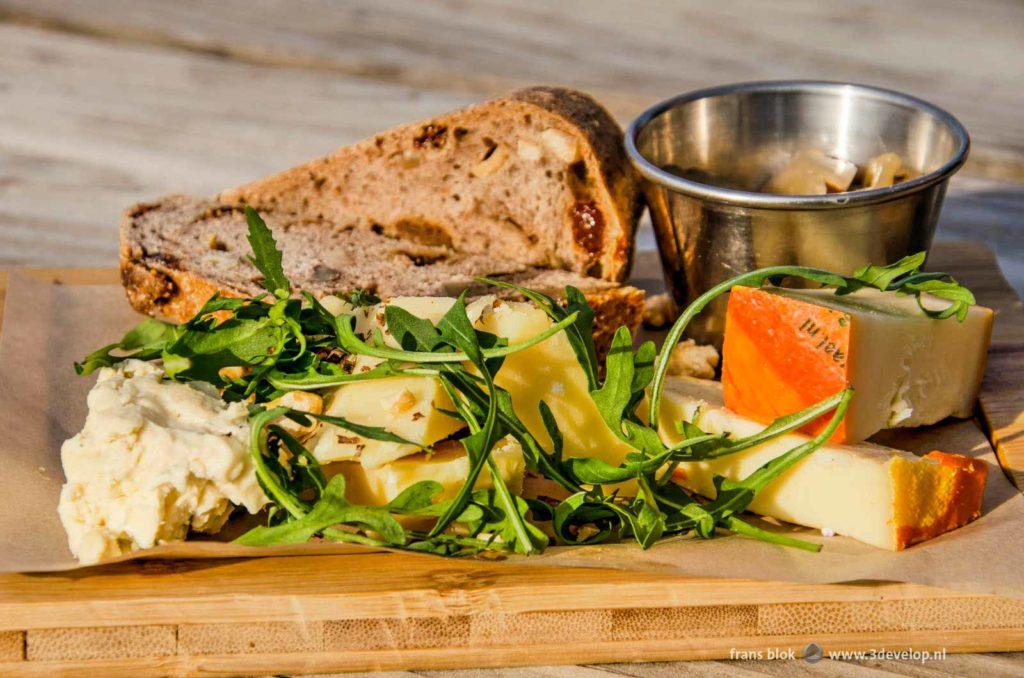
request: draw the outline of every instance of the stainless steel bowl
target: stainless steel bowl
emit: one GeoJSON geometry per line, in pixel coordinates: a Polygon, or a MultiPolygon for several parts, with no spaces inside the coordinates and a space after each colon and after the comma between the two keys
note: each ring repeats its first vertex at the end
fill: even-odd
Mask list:
{"type": "MultiPolygon", "coordinates": [[[[904,94],[868,86],[832,82],[780,81],[737,84],[692,92],[662,102],[647,110],[629,126],[625,141],[631,160],[642,176],[666,278],[677,304],[685,305],[713,285],[739,273],[770,265],[795,264],[815,266],[847,274],[868,263],[882,264],[930,247],[948,181],[965,161],[969,147],[968,133],[952,115],[926,102],[904,94]],[[797,152],[813,148],[861,165],[882,152],[895,151],[920,175],[891,187],[821,195],[775,195],[756,191],[797,152]]],[[[720,344],[724,324],[725,298],[721,298],[690,324],[689,334],[700,341],[720,344]]]]}

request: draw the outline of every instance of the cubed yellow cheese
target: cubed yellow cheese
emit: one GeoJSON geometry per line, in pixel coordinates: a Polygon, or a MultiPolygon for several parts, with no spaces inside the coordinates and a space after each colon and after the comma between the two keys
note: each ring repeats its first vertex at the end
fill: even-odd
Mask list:
{"type": "MultiPolygon", "coordinates": [[[[383,505],[394,499],[401,492],[417,482],[427,480],[433,480],[441,484],[443,491],[434,501],[452,499],[467,479],[469,459],[460,443],[449,441],[442,444],[434,454],[420,453],[402,458],[373,470],[355,462],[342,462],[325,467],[327,471],[342,473],[346,480],[346,498],[354,503],[365,505],[383,505]]],[[[502,478],[513,493],[519,494],[522,488],[524,473],[524,462],[521,448],[513,438],[507,437],[500,440],[493,449],[492,457],[502,478]]],[[[489,489],[494,485],[489,469],[485,467],[481,472],[475,484],[474,489],[489,489]]]]}
{"type": "MultiPolygon", "coordinates": [[[[341,417],[357,424],[380,427],[407,440],[426,445],[444,439],[462,428],[464,423],[438,410],[454,410],[453,402],[434,378],[400,376],[362,382],[355,382],[338,388],[330,397],[325,414],[341,417]]],[[[344,460],[359,460],[368,467],[375,468],[399,458],[420,452],[422,448],[416,445],[369,439],[337,426],[324,424],[311,442],[310,447],[314,456],[322,463],[344,460]]]]}
{"type": "MultiPolygon", "coordinates": [[[[586,378],[564,334],[561,332],[536,345],[508,356],[496,377],[496,384],[509,391],[517,414],[530,431],[545,445],[551,444],[539,413],[539,403],[544,400],[551,409],[563,435],[565,455],[571,457],[599,457],[617,466],[630,450],[605,424],[589,394],[586,378]]],[[[327,412],[359,423],[380,426],[417,443],[430,444],[461,428],[461,423],[438,413],[416,420],[420,427],[413,427],[409,416],[397,417],[391,412],[389,404],[401,399],[401,389],[412,391],[416,397],[415,411],[423,412],[422,406],[431,400],[443,409],[454,409],[447,396],[432,377],[402,377],[346,385],[339,388],[331,399],[327,412]]],[[[508,339],[509,343],[523,342],[547,329],[552,323],[545,313],[531,303],[499,300],[487,295],[467,305],[467,314],[477,328],[508,339]]],[[[363,439],[331,426],[323,426],[312,449],[320,461],[361,459],[364,465],[373,467],[418,451],[416,447],[363,439]]],[[[455,299],[440,297],[398,297],[387,302],[436,323],[450,308],[455,299]]],[[[356,310],[356,330],[366,336],[375,328],[385,328],[384,303],[378,306],[356,310]]],[[[376,359],[360,356],[357,369],[378,363],[376,359]]],[[[397,345],[393,337],[384,333],[385,343],[397,345]]]]}
{"type": "MultiPolygon", "coordinates": [[[[829,530],[881,548],[898,550],[965,524],[979,515],[987,469],[984,463],[958,455],[934,452],[922,458],[908,452],[862,442],[854,445],[827,444],[789,469],[756,496],[749,508],[753,512],[810,527],[829,530]]],[[[748,436],[764,427],[723,408],[721,386],[717,382],[688,379],[669,379],[664,395],[660,426],[667,443],[679,442],[674,423],[682,419],[692,421],[699,411],[697,424],[708,433],[730,433],[734,437],[748,436]]],[[[714,475],[720,475],[733,480],[743,479],[765,463],[808,440],[801,434],[786,434],[756,447],[714,460],[681,463],[673,478],[689,490],[711,498],[715,497],[714,475]]]]}
{"type": "MultiPolygon", "coordinates": [[[[564,454],[568,457],[595,457],[617,466],[632,449],[615,436],[602,419],[589,393],[586,377],[563,331],[536,345],[508,356],[494,381],[509,392],[517,415],[539,441],[548,447],[550,440],[540,415],[539,405],[542,400],[549,406],[564,438],[564,454]]],[[[477,323],[479,328],[502,337],[507,337],[510,343],[522,342],[548,328],[552,322],[542,310],[529,303],[517,302],[502,302],[484,312],[477,323]]]]}

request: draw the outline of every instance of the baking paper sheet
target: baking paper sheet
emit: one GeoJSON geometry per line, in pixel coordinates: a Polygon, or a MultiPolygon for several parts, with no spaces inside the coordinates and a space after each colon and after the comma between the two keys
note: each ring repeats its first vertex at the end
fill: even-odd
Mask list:
{"type": "MultiPolygon", "coordinates": [[[[62,479],[60,444],[79,430],[85,418],[85,396],[96,378],[75,376],[71,363],[94,349],[117,339],[140,318],[128,307],[120,286],[67,286],[39,282],[18,274],[10,275],[0,339],[0,571],[50,571],[76,567],[56,511],[62,479]]],[[[823,583],[871,580],[910,582],[960,590],[1024,598],[1024,499],[1002,473],[984,436],[971,421],[899,433],[879,442],[922,452],[937,449],[980,457],[990,466],[983,518],[965,527],[897,554],[840,537],[824,538],[814,531],[791,527],[775,528],[826,544],[818,555],[735,537],[701,540],[682,538],[665,541],[646,551],[632,544],[552,548],[540,556],[514,558],[521,563],[549,566],[581,566],[654,571],[695,576],[823,583]]],[[[269,548],[242,547],[206,539],[173,544],[137,553],[132,557],[199,558],[365,552],[365,547],[319,543],[269,548]]]]}

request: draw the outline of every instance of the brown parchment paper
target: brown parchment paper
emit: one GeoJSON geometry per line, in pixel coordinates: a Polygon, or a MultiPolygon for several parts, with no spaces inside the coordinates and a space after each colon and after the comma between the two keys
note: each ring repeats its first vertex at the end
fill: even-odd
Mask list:
{"type": "MultiPolygon", "coordinates": [[[[12,273],[9,280],[0,343],[0,571],[47,571],[78,567],[69,550],[56,510],[63,477],[59,453],[61,443],[79,430],[85,418],[85,397],[95,378],[76,377],[71,363],[90,351],[117,338],[140,318],[126,304],[120,286],[55,286],[12,273]]],[[[990,466],[983,518],[961,529],[899,553],[880,550],[843,537],[824,538],[815,531],[786,526],[764,525],[825,544],[817,555],[733,536],[710,540],[670,539],[644,552],[633,544],[551,548],[541,556],[514,559],[520,563],[548,566],[577,566],[643,570],[697,576],[823,583],[875,580],[910,582],[951,589],[1024,598],[1024,499],[1002,473],[984,436],[972,422],[962,422],[892,435],[881,442],[920,452],[938,448],[980,457],[990,466]]],[[[197,558],[366,552],[362,546],[318,543],[270,548],[240,547],[212,539],[167,545],[125,557],[197,558]]]]}

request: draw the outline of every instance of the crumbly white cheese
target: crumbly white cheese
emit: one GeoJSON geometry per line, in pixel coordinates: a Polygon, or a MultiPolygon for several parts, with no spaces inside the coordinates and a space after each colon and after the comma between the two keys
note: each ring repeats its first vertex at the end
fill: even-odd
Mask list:
{"type": "Polygon", "coordinates": [[[249,426],[245,404],[224,402],[211,386],[163,381],[164,369],[152,363],[129,359],[113,368],[102,369],[88,397],[89,411],[82,431],[65,442],[60,453],[67,482],[62,489],[59,510],[72,552],[82,563],[92,563],[136,549],[185,538],[188,529],[210,533],[218,532],[236,504],[254,514],[268,502],[257,481],[247,445],[249,426]]]}

